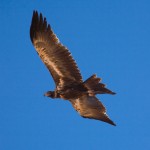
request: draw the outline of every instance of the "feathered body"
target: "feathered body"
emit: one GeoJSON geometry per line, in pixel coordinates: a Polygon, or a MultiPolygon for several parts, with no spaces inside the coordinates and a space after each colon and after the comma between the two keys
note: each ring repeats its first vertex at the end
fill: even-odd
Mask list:
{"type": "Polygon", "coordinates": [[[58,39],[54,33],[53,32],[49,24],[47,24],[46,18],[43,18],[42,14],[38,14],[38,12],[34,10],[30,29],[30,37],[33,44],[37,52],[41,59],[48,69],[52,76],[54,80],[56,85],[56,89],[53,91],[49,91],[44,95],[53,98],[61,98],[70,101],[75,109],[82,117],[100,120],[109,123],[113,125],[115,125],[115,123],[109,119],[109,118],[106,113],[106,110],[102,103],[97,99],[95,95],[98,94],[116,94],[110,90],[106,88],[104,84],[100,83],[101,79],[99,78],[95,75],[93,75],[85,81],[83,83],[82,77],[78,68],[68,49],[60,43],[58,39]]]}

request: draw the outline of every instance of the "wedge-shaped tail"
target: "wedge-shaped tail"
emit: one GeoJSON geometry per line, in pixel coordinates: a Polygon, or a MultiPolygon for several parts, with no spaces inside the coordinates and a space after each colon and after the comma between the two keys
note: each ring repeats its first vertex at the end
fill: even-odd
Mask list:
{"type": "Polygon", "coordinates": [[[101,83],[100,84],[101,78],[98,78],[95,74],[90,77],[85,81],[84,82],[83,84],[88,88],[89,92],[91,95],[100,94],[117,94],[115,93],[110,90],[106,88],[105,89],[105,84],[101,83]]]}

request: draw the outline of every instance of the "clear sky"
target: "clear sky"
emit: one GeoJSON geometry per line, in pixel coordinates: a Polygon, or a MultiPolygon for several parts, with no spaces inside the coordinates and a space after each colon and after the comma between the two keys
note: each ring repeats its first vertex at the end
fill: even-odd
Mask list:
{"type": "Polygon", "coordinates": [[[59,0],[36,1],[24,0],[20,1],[14,0],[2,0],[0,3],[0,47],[1,54],[0,59],[0,150],[84,150],[142,150],[150,150],[150,55],[150,0],[145,0],[76,0],[72,1],[68,0],[59,0]],[[117,93],[116,95],[98,95],[98,97],[107,108],[107,112],[110,117],[117,125],[116,127],[110,125],[96,120],[84,119],[78,115],[69,102],[61,100],[52,100],[42,95],[47,91],[55,88],[53,80],[48,71],[38,56],[29,38],[29,31],[31,20],[33,10],[37,10],[45,16],[60,40],[71,52],[81,71],[84,80],[90,76],[95,73],[102,78],[107,87],[117,93]]]}

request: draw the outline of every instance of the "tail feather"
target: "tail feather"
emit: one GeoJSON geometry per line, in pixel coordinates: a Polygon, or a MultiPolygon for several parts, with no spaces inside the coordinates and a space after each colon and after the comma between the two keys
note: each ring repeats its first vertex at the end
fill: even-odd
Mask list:
{"type": "Polygon", "coordinates": [[[83,84],[88,88],[91,93],[96,94],[117,94],[115,93],[110,90],[106,88],[105,89],[105,84],[101,83],[100,84],[101,78],[98,78],[95,74],[93,75],[86,80],[83,84]]]}

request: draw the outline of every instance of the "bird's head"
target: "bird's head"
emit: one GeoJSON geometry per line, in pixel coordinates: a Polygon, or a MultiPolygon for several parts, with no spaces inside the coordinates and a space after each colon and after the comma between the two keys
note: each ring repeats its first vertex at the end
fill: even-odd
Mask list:
{"type": "Polygon", "coordinates": [[[49,91],[45,93],[44,96],[51,97],[51,98],[55,98],[55,94],[54,91],[49,91]]]}

